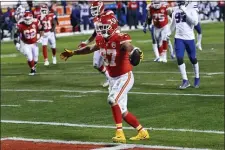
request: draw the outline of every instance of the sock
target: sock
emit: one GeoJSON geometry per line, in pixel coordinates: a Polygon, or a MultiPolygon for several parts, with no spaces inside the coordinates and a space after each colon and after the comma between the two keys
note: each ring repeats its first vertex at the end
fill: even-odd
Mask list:
{"type": "Polygon", "coordinates": [[[157,44],[152,44],[154,53],[156,58],[159,58],[159,53],[158,49],[157,44]]]}
{"type": "Polygon", "coordinates": [[[103,64],[98,70],[102,73],[104,73],[105,75],[106,69],[106,68],[103,64]]]}
{"type": "Polygon", "coordinates": [[[128,112],[126,116],[123,117],[124,120],[131,126],[139,131],[142,130],[143,127],[142,127],[135,116],[129,112],[128,112]]]}
{"type": "Polygon", "coordinates": [[[52,54],[54,58],[56,54],[56,48],[52,48],[52,54]]]}
{"type": "Polygon", "coordinates": [[[182,76],[183,81],[184,80],[188,80],[186,70],[186,66],[184,62],[183,64],[178,66],[181,74],[182,76]]]}
{"type": "Polygon", "coordinates": [[[195,64],[193,64],[194,74],[195,74],[195,78],[199,78],[199,66],[198,62],[195,64]]]}
{"type": "Polygon", "coordinates": [[[158,48],[159,54],[159,56],[162,56],[163,50],[163,46],[162,45],[158,48]]]}
{"type": "Polygon", "coordinates": [[[197,43],[200,43],[201,45],[202,38],[202,34],[197,34],[197,43]]]}
{"type": "Polygon", "coordinates": [[[172,55],[174,55],[174,51],[173,46],[170,40],[168,40],[168,44],[171,56],[172,55]]]}
{"type": "Polygon", "coordinates": [[[34,61],[32,60],[33,61],[28,61],[28,64],[31,69],[34,69],[35,65],[34,61]]]}
{"type": "Polygon", "coordinates": [[[43,45],[42,47],[44,60],[48,60],[48,54],[47,49],[47,45],[43,45]]]}
{"type": "Polygon", "coordinates": [[[117,130],[122,130],[122,115],[121,110],[118,104],[115,105],[111,107],[114,120],[116,124],[117,130]]]}

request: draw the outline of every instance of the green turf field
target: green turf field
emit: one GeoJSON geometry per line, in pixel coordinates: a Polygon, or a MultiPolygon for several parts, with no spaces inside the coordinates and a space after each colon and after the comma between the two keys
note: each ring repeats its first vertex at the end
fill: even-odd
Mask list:
{"type": "MultiPolygon", "coordinates": [[[[17,137],[66,140],[104,142],[111,142],[112,135],[114,136],[113,121],[110,107],[107,103],[107,88],[103,88],[100,84],[104,81],[104,76],[96,71],[92,66],[92,54],[84,56],[75,56],[66,62],[59,60],[57,65],[44,66],[41,50],[40,53],[40,62],[37,69],[39,73],[35,76],[28,76],[29,70],[24,56],[15,50],[13,43],[2,43],[1,48],[1,120],[5,120],[1,125],[1,137],[17,137]],[[37,122],[71,123],[74,126],[60,126],[44,124],[28,124],[37,122]],[[29,121],[31,122],[20,124],[17,122],[9,123],[9,120],[18,121],[29,121]],[[48,100],[45,102],[33,102],[27,100],[48,100]],[[16,105],[13,107],[7,107],[3,105],[16,105]],[[97,128],[102,125],[106,128],[97,128]],[[82,124],[86,126],[81,127],[77,127],[82,124]],[[98,125],[89,127],[85,125],[98,125]]],[[[200,67],[201,86],[199,89],[189,88],[183,91],[177,90],[177,88],[181,82],[181,78],[175,61],[169,60],[167,64],[153,63],[153,53],[149,34],[145,34],[140,31],[129,32],[133,40],[133,44],[141,48],[144,53],[144,61],[138,66],[134,68],[135,83],[129,95],[128,108],[132,113],[136,115],[143,126],[147,128],[155,128],[150,131],[151,140],[147,141],[133,142],[128,141],[128,143],[135,143],[139,144],[173,146],[197,148],[224,149],[224,39],[224,23],[216,23],[212,24],[203,24],[203,51],[197,51],[200,67]],[[174,129],[184,129],[185,132],[174,129]]],[[[86,39],[88,35],[83,36],[65,37],[57,38],[57,47],[58,55],[65,48],[75,49],[79,42],[86,39]]],[[[189,78],[191,83],[193,83],[193,74],[192,67],[186,55],[186,64],[189,78]]],[[[135,130],[126,129],[125,132],[127,139],[136,134],[135,130]]],[[[49,50],[49,57],[51,62],[51,54],[49,50]]],[[[124,123],[124,126],[129,126],[124,123]]]]}

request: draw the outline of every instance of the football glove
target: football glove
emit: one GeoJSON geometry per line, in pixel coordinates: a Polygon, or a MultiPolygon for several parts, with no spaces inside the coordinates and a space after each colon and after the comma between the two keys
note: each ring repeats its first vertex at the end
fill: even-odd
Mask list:
{"type": "Polygon", "coordinates": [[[68,58],[73,56],[74,54],[75,53],[71,50],[65,49],[63,50],[65,51],[60,54],[60,58],[66,61],[68,58]]]}
{"type": "Polygon", "coordinates": [[[143,31],[146,35],[146,28],[147,27],[143,26],[143,31]]]}
{"type": "Polygon", "coordinates": [[[15,46],[18,51],[20,51],[20,44],[18,43],[17,42],[15,46]]]}

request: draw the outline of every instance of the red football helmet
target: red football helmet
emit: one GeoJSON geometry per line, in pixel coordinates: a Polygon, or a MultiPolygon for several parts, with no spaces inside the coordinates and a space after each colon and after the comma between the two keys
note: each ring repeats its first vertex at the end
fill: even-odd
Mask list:
{"type": "Polygon", "coordinates": [[[26,11],[24,15],[24,19],[23,17],[24,21],[24,23],[28,25],[32,24],[33,20],[33,15],[30,11],[26,11]]]}
{"type": "Polygon", "coordinates": [[[45,3],[43,6],[42,4],[40,11],[41,15],[47,15],[49,13],[49,9],[47,5],[45,3]]]}
{"type": "Polygon", "coordinates": [[[116,16],[110,15],[102,15],[99,20],[96,26],[96,31],[98,35],[101,35],[105,38],[107,38],[113,35],[113,34],[117,32],[118,28],[118,22],[116,18],[114,17],[116,16]]]}
{"type": "Polygon", "coordinates": [[[158,9],[161,7],[162,3],[161,4],[160,0],[153,0],[152,3],[153,8],[158,9]]]}
{"type": "Polygon", "coordinates": [[[93,17],[95,17],[103,14],[104,12],[104,3],[101,1],[94,1],[91,5],[90,10],[93,17]]]}

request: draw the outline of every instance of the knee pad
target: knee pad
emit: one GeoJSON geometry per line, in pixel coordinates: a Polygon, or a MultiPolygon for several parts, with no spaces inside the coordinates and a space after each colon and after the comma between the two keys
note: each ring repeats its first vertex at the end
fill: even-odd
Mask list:
{"type": "Polygon", "coordinates": [[[115,103],[115,101],[114,94],[110,94],[107,99],[107,101],[110,105],[115,103]]]}
{"type": "Polygon", "coordinates": [[[197,58],[190,58],[192,57],[189,58],[192,64],[197,64],[197,58]]]}
{"type": "Polygon", "coordinates": [[[178,65],[182,65],[183,63],[183,58],[179,58],[178,56],[177,61],[178,65]]]}

